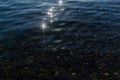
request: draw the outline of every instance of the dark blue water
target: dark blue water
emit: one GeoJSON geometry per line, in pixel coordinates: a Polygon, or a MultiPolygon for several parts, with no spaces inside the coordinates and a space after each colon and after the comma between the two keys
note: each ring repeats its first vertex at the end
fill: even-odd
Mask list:
{"type": "Polygon", "coordinates": [[[104,0],[100,1],[94,0],[77,0],[69,1],[63,0],[63,3],[61,3],[57,0],[0,0],[0,43],[1,51],[4,52],[9,49],[13,49],[13,47],[16,52],[19,51],[19,48],[37,49],[43,50],[50,49],[66,49],[75,50],[94,51],[98,53],[119,53],[120,51],[120,1],[114,0],[113,1],[109,0],[104,0]],[[52,11],[49,10],[52,9],[52,11]]]}

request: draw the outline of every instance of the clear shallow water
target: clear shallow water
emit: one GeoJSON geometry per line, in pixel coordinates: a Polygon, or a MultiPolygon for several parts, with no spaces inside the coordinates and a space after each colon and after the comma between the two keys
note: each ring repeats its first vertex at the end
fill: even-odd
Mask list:
{"type": "Polygon", "coordinates": [[[30,46],[35,46],[34,49],[36,49],[36,45],[38,49],[47,49],[56,48],[61,49],[59,48],[65,49],[78,50],[94,51],[98,53],[111,53],[109,52],[115,53],[119,53],[120,41],[120,1],[109,1],[111,0],[101,1],[92,0],[86,1],[87,0],[81,1],[80,0],[74,1],[63,1],[63,4],[59,4],[57,0],[10,0],[4,1],[6,0],[1,0],[0,3],[0,42],[2,47],[4,46],[3,41],[4,43],[8,42],[10,47],[13,43],[17,43],[22,42],[19,44],[24,44],[26,45],[22,48],[30,46]]]}

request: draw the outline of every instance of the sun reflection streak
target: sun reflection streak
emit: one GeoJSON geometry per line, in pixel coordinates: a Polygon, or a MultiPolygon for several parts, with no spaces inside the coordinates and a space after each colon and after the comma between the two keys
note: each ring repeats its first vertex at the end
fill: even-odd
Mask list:
{"type": "MultiPolygon", "coordinates": [[[[53,6],[51,6],[48,10],[47,14],[46,12],[47,16],[43,18],[41,23],[40,27],[42,31],[44,37],[44,35],[47,29],[49,30],[49,25],[48,27],[49,21],[52,25],[53,22],[58,20],[58,18],[56,16],[56,12],[57,10],[58,12],[57,7],[53,6]],[[56,18],[55,19],[55,17],[56,17],[56,18]]],[[[60,8],[59,10],[62,11],[64,11],[64,8],[61,8],[61,7],[63,3],[64,5],[63,0],[58,0],[58,4],[60,8]]]]}
{"type": "Polygon", "coordinates": [[[53,5],[48,11],[47,13],[50,18],[50,22],[52,23],[53,22],[53,18],[54,14],[53,14],[55,7],[53,5]]]}
{"type": "Polygon", "coordinates": [[[53,13],[54,7],[51,7],[48,12],[47,14],[52,18],[53,17],[53,13]]]}
{"type": "MultiPolygon", "coordinates": [[[[44,17],[41,25],[41,29],[42,27],[43,33],[44,33],[47,27],[48,27],[46,23],[48,23],[44,21],[50,20],[48,21],[52,23],[55,21],[53,20],[58,20],[58,18],[53,19],[54,15],[55,16],[54,12],[56,8],[53,6],[52,7],[48,9],[47,16],[48,14],[49,19],[45,18],[44,17]]],[[[58,4],[61,5],[63,4],[63,0],[58,0],[58,4]]],[[[60,8],[60,11],[64,11],[63,7],[61,10],[60,8]]]]}

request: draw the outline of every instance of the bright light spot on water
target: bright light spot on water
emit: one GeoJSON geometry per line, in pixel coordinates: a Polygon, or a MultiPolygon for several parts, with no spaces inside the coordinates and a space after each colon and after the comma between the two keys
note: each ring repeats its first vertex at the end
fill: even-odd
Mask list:
{"type": "Polygon", "coordinates": [[[48,12],[47,14],[52,18],[53,16],[53,11],[55,7],[51,7],[48,12]]]}
{"type": "Polygon", "coordinates": [[[43,28],[43,33],[44,31],[47,27],[46,23],[44,21],[41,26],[42,30],[43,28]]]}
{"type": "Polygon", "coordinates": [[[49,17],[50,15],[51,19],[53,17],[53,13],[51,12],[46,13],[48,14],[49,17]]]}
{"type": "Polygon", "coordinates": [[[59,0],[58,4],[59,3],[61,6],[63,3],[63,1],[61,0],[59,0]]]}
{"type": "Polygon", "coordinates": [[[54,7],[52,7],[48,10],[51,12],[56,8],[54,7]]]}
{"type": "Polygon", "coordinates": [[[54,9],[50,8],[49,11],[52,12],[53,10],[54,9]]]}
{"type": "Polygon", "coordinates": [[[46,13],[50,16],[51,14],[51,12],[46,13]]]}

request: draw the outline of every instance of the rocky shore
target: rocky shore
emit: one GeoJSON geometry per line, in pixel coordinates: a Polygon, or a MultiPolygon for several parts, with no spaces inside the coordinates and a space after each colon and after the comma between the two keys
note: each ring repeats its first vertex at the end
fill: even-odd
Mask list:
{"type": "Polygon", "coordinates": [[[14,44],[10,46],[6,43],[1,44],[0,47],[1,54],[0,59],[0,80],[119,80],[120,78],[120,55],[118,54],[112,53],[104,54],[93,52],[84,51],[79,49],[68,50],[64,48],[59,49],[53,48],[52,48],[48,50],[40,49],[37,45],[31,46],[24,45],[23,43],[19,42],[18,44],[13,42],[14,44]]]}

